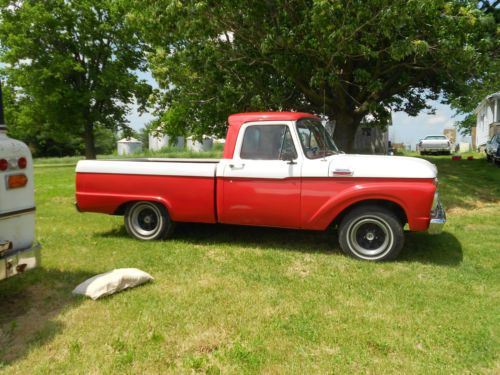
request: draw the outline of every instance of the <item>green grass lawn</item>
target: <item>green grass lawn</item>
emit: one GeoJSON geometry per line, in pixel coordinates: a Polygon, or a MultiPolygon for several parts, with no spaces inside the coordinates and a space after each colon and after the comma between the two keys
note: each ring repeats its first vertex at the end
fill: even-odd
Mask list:
{"type": "Polygon", "coordinates": [[[36,169],[37,237],[43,245],[43,268],[0,283],[0,371],[7,374],[100,373],[276,373],[499,373],[500,289],[500,169],[486,163],[484,159],[455,161],[443,156],[427,158],[438,165],[441,197],[447,209],[449,220],[442,235],[434,236],[409,232],[401,258],[396,262],[374,264],[354,260],[342,255],[333,234],[230,226],[180,225],[173,240],[148,243],[131,239],[126,235],[121,217],[78,213],[74,208],[74,171],[73,160],[60,163],[41,161],[36,169]],[[122,267],[137,267],[154,275],[155,282],[97,301],[72,296],[71,291],[79,283],[92,275],[122,267]]]}

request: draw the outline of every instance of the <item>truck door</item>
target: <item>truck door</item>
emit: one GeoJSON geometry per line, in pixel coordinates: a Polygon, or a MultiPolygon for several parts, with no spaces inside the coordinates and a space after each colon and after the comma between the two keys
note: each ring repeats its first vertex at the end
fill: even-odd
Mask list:
{"type": "Polygon", "coordinates": [[[265,124],[246,124],[241,128],[236,147],[234,158],[227,161],[223,169],[223,193],[221,209],[219,213],[219,222],[231,224],[300,228],[300,216],[301,162],[298,157],[291,130],[288,124],[269,122],[265,124]]]}

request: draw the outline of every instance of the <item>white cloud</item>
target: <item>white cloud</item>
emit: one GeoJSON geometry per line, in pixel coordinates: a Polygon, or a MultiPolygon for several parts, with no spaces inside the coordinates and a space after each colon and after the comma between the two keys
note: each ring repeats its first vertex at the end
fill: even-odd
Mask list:
{"type": "Polygon", "coordinates": [[[431,117],[430,117],[428,121],[429,124],[435,124],[437,125],[445,123],[447,120],[448,119],[441,115],[435,115],[431,117]]]}

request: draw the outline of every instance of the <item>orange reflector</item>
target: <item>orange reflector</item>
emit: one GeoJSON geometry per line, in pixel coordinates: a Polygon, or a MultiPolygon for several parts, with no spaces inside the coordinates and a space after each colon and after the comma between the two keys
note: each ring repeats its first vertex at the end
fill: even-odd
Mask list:
{"type": "Polygon", "coordinates": [[[7,188],[10,189],[19,188],[23,187],[27,184],[28,180],[27,176],[23,174],[20,174],[16,175],[12,175],[8,176],[7,183],[7,188]]]}

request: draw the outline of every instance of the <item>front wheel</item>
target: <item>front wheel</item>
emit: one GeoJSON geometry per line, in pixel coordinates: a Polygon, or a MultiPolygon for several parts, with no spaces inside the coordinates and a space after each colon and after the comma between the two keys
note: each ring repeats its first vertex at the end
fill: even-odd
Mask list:
{"type": "Polygon", "coordinates": [[[354,209],[344,217],[340,225],[339,232],[339,239],[340,245],[344,253],[359,259],[374,261],[379,261],[395,259],[399,255],[404,243],[404,235],[402,223],[394,213],[389,210],[382,207],[374,206],[362,206],[354,209]]]}
{"type": "Polygon", "coordinates": [[[155,202],[143,201],[139,201],[128,206],[124,216],[124,221],[127,232],[133,237],[143,240],[156,240],[168,238],[172,233],[174,228],[174,223],[171,221],[167,211],[163,205],[155,202]]]}

